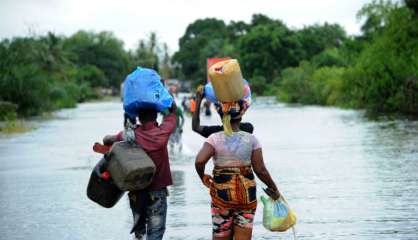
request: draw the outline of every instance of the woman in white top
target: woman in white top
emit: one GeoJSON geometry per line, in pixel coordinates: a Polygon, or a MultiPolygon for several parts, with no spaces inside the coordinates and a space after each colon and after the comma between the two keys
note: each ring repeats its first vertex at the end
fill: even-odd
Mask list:
{"type": "Polygon", "coordinates": [[[210,194],[212,199],[211,208],[213,228],[213,239],[217,240],[230,239],[237,239],[242,240],[251,239],[253,223],[257,203],[255,182],[253,170],[259,179],[267,185],[266,193],[274,199],[278,199],[280,194],[276,186],[264,164],[261,146],[255,136],[249,133],[239,130],[242,114],[239,114],[236,118],[231,120],[232,135],[228,135],[223,132],[214,133],[207,139],[197,156],[195,164],[196,170],[205,186],[210,187],[210,194]],[[214,164],[213,177],[204,173],[206,163],[213,157],[214,164]]]}

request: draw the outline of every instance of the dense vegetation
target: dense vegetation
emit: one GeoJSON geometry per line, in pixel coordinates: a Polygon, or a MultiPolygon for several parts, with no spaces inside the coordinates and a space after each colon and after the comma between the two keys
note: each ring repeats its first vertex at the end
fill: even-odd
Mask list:
{"type": "Polygon", "coordinates": [[[206,81],[206,58],[228,56],[239,59],[245,77],[250,83],[254,92],[260,95],[275,95],[282,101],[307,104],[335,105],[344,107],[363,108],[377,112],[397,112],[418,115],[418,0],[409,0],[399,3],[381,0],[375,0],[361,8],[357,17],[363,21],[361,36],[348,36],[340,25],[328,23],[309,25],[299,29],[290,28],[282,21],[273,19],[261,14],[255,14],[250,22],[234,21],[228,23],[214,18],[200,19],[190,24],[179,41],[179,49],[171,58],[165,44],[159,43],[156,35],[152,32],[147,39],[139,41],[137,48],[130,50],[124,49],[123,42],[109,32],[99,33],[80,31],[68,37],[49,33],[43,36],[22,37],[3,40],[0,44],[0,121],[18,116],[28,116],[65,107],[71,107],[80,102],[99,97],[103,89],[112,90],[116,93],[125,76],[137,66],[151,67],[159,71],[163,78],[174,77],[192,81],[195,86],[206,81]]]}
{"type": "Polygon", "coordinates": [[[137,48],[131,51],[126,51],[123,47],[123,42],[109,32],[103,32],[97,33],[80,31],[69,37],[59,36],[49,32],[46,36],[24,37],[1,41],[0,46],[0,120],[16,118],[17,114],[21,116],[28,116],[65,107],[73,107],[76,103],[99,97],[104,89],[117,92],[121,83],[127,74],[138,65],[150,67],[157,69],[161,66],[160,71],[166,74],[170,72],[166,46],[162,49],[155,34],[151,33],[148,40],[140,40],[137,48]]]}
{"type": "Polygon", "coordinates": [[[403,4],[380,0],[365,5],[358,13],[358,19],[364,21],[361,36],[348,36],[342,27],[337,24],[317,24],[298,29],[291,29],[282,22],[260,14],[254,15],[250,23],[241,22],[231,22],[227,25],[221,20],[211,18],[198,20],[188,26],[185,33],[179,41],[180,50],[174,54],[173,59],[182,78],[191,79],[195,85],[205,82],[206,58],[230,56],[239,59],[244,74],[257,94],[276,95],[283,101],[307,104],[335,105],[345,107],[364,108],[376,112],[398,112],[418,115],[418,25],[417,0],[406,0],[403,4]]]}

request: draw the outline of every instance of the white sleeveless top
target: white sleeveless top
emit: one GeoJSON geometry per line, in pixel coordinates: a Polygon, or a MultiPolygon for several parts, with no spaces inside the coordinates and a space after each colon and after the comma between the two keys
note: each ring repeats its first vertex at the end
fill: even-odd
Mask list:
{"type": "Polygon", "coordinates": [[[209,144],[215,149],[215,155],[213,159],[215,166],[220,167],[234,167],[251,166],[251,160],[252,152],[257,149],[261,149],[261,145],[254,135],[243,131],[233,132],[231,136],[227,136],[223,131],[210,135],[206,141],[209,144]]]}

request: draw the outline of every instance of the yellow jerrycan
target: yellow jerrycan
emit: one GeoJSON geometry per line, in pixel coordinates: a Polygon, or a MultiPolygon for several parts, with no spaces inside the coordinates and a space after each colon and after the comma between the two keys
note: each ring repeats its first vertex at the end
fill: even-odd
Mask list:
{"type": "Polygon", "coordinates": [[[219,62],[218,62],[213,65],[209,68],[209,75],[217,100],[221,102],[234,102],[239,100],[244,97],[244,83],[242,75],[238,61],[235,59],[231,59],[219,62]]]}

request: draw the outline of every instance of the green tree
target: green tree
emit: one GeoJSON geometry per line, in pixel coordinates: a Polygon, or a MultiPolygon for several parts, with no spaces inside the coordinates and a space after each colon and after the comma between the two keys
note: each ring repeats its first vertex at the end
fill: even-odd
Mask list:
{"type": "Polygon", "coordinates": [[[406,6],[415,12],[415,14],[418,14],[418,1],[416,0],[406,0],[404,1],[406,6]]]}
{"type": "Polygon", "coordinates": [[[313,97],[312,95],[312,103],[323,105],[344,105],[344,97],[342,92],[343,76],[345,72],[345,68],[333,66],[327,66],[320,68],[316,69],[311,77],[310,81],[310,85],[312,88],[313,97]]]}
{"type": "MultiPolygon", "coordinates": [[[[97,33],[80,31],[69,37],[49,33],[41,36],[17,38],[6,40],[0,42],[0,108],[2,112],[13,111],[9,116],[16,116],[15,110],[21,116],[35,115],[44,112],[66,107],[73,107],[79,102],[99,97],[94,88],[104,87],[119,88],[120,83],[128,73],[129,67],[136,64],[134,60],[138,60],[138,54],[131,54],[123,49],[123,43],[110,32],[103,32],[97,33]]],[[[156,35],[151,33],[145,52],[150,54],[144,58],[140,57],[140,60],[151,60],[151,67],[158,70],[159,64],[159,43],[156,35]]],[[[166,47],[162,64],[169,75],[171,66],[167,65],[171,60],[166,47]]],[[[139,56],[142,56],[142,49],[139,49],[139,56]]]]}
{"type": "Polygon", "coordinates": [[[183,75],[184,75],[186,79],[193,80],[194,84],[202,83],[206,81],[206,59],[212,57],[222,57],[226,56],[224,52],[224,45],[228,36],[228,32],[225,23],[221,20],[210,18],[205,19],[199,19],[192,23],[188,26],[184,35],[179,39],[179,50],[174,54],[173,59],[174,64],[179,66],[183,75]]]}
{"type": "Polygon", "coordinates": [[[296,103],[297,102],[305,104],[314,104],[315,102],[313,97],[314,93],[310,81],[315,70],[315,69],[310,63],[306,61],[302,61],[299,67],[290,67],[283,70],[282,75],[282,79],[280,83],[279,95],[279,99],[286,102],[296,103]]]}
{"type": "Polygon", "coordinates": [[[48,81],[50,78],[44,71],[43,66],[44,56],[47,56],[46,47],[42,42],[36,39],[26,38],[16,38],[11,41],[2,41],[2,52],[0,82],[0,93],[1,99],[18,105],[17,111],[25,115],[31,115],[36,114],[44,108],[50,108],[50,103],[47,96],[49,95],[49,85],[48,81]]]}
{"type": "Polygon", "coordinates": [[[389,16],[394,9],[397,8],[397,4],[392,3],[391,1],[381,0],[374,0],[370,3],[366,4],[358,11],[357,16],[359,20],[365,19],[361,29],[364,35],[364,37],[370,40],[376,33],[380,33],[383,29],[385,25],[388,21],[389,16]]]}
{"type": "Polygon", "coordinates": [[[159,71],[159,43],[158,43],[156,34],[152,31],[149,36],[148,40],[143,40],[142,38],[139,42],[138,46],[133,52],[132,56],[133,62],[135,66],[131,66],[134,67],[139,66],[144,67],[151,68],[157,71],[159,71]]]}
{"type": "Polygon", "coordinates": [[[160,73],[162,78],[165,79],[171,78],[173,76],[173,72],[171,62],[171,57],[169,53],[168,46],[165,42],[163,45],[163,56],[161,62],[160,73]]]}
{"type": "MultiPolygon", "coordinates": [[[[361,54],[353,69],[350,70],[345,83],[347,89],[349,89],[353,92],[352,97],[359,105],[377,112],[403,112],[413,114],[418,114],[418,87],[416,79],[418,75],[418,27],[418,17],[412,10],[402,6],[394,6],[389,2],[387,2],[387,8],[383,12],[388,12],[381,30],[373,36],[373,42],[361,54]]],[[[382,7],[382,2],[367,6],[372,9],[382,7]]]]}
{"type": "Polygon", "coordinates": [[[299,59],[309,60],[314,56],[319,54],[326,49],[329,48],[339,47],[346,39],[346,34],[344,30],[341,26],[337,24],[332,24],[326,23],[322,25],[316,24],[310,26],[306,26],[302,29],[295,32],[296,36],[300,44],[301,51],[301,55],[299,59]]]}
{"type": "Polygon", "coordinates": [[[292,31],[287,28],[285,24],[280,21],[276,21],[273,23],[269,23],[265,25],[258,25],[254,27],[245,35],[240,38],[238,46],[239,58],[241,66],[245,76],[249,77],[262,76],[266,79],[267,84],[272,83],[274,78],[279,75],[284,68],[291,66],[297,66],[299,59],[299,55],[300,45],[296,38],[294,38],[292,31]]]}
{"type": "Polygon", "coordinates": [[[242,21],[232,21],[226,26],[227,30],[228,38],[231,43],[235,43],[241,36],[243,36],[249,32],[250,26],[244,22],[242,21]]]}
{"type": "Polygon", "coordinates": [[[79,67],[86,65],[95,66],[103,72],[106,77],[105,87],[112,87],[119,88],[119,86],[128,71],[129,57],[125,50],[123,48],[123,42],[115,37],[112,32],[104,32],[96,33],[83,31],[79,31],[66,40],[64,44],[65,50],[71,53],[70,60],[79,67]]]}
{"type": "Polygon", "coordinates": [[[311,62],[318,68],[328,66],[337,66],[341,67],[346,66],[349,64],[346,59],[342,55],[341,50],[338,48],[334,47],[332,48],[328,48],[323,51],[319,54],[313,57],[312,58],[311,62]]]}

